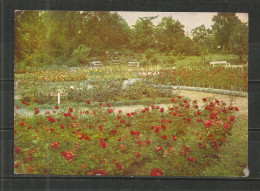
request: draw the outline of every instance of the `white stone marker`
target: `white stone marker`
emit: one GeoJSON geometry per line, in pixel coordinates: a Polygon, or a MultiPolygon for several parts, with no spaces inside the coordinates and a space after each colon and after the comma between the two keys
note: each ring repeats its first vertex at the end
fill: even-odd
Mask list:
{"type": "Polygon", "coordinates": [[[58,105],[60,105],[60,96],[65,96],[69,95],[66,93],[57,92],[59,93],[51,93],[51,96],[58,96],[58,105]]]}

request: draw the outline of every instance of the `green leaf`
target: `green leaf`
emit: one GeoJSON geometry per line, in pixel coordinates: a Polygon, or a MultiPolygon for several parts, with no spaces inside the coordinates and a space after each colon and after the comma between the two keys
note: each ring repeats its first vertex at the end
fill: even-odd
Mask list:
{"type": "Polygon", "coordinates": [[[38,142],[38,140],[32,140],[33,145],[34,144],[37,144],[38,142]]]}
{"type": "Polygon", "coordinates": [[[47,149],[49,146],[49,144],[45,144],[44,147],[44,149],[47,149]]]}
{"type": "Polygon", "coordinates": [[[29,148],[24,148],[23,151],[29,151],[31,149],[29,148]]]}

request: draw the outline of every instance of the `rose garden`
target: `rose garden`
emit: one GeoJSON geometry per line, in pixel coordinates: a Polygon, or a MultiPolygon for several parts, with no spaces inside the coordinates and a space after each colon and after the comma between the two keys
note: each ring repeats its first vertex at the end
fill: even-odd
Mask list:
{"type": "MultiPolygon", "coordinates": [[[[248,67],[246,57],[236,52],[220,52],[216,50],[205,54],[202,49],[200,53],[193,52],[189,55],[181,54],[184,50],[180,49],[179,53],[163,50],[146,48],[138,52],[127,50],[121,51],[115,48],[108,51],[101,47],[94,51],[80,45],[70,53],[70,58],[59,56],[51,59],[47,53],[44,57],[38,52],[34,52],[34,56],[22,57],[19,50],[16,57],[14,112],[15,117],[14,126],[14,172],[20,174],[55,175],[71,175],[132,176],[244,176],[243,171],[247,165],[247,146],[248,112],[247,108],[248,90],[248,67]],[[210,66],[210,62],[224,60],[232,64],[226,65],[210,66]],[[32,63],[27,65],[23,63],[32,63]]],[[[202,42],[195,42],[193,37],[192,51],[202,42]]],[[[17,43],[21,48],[23,39],[17,35],[17,43]]],[[[23,14],[25,21],[20,21],[18,28],[30,18],[23,14]]],[[[50,47],[55,47],[53,37],[49,37],[50,47]]],[[[43,14],[38,16],[48,20],[53,17],[43,14]]],[[[45,38],[37,39],[30,44],[40,43],[45,38]]],[[[105,18],[110,16],[101,14],[96,17],[105,18]]],[[[91,19],[97,23],[94,17],[85,14],[91,19]]],[[[59,54],[56,50],[49,54],[59,54]]]]}

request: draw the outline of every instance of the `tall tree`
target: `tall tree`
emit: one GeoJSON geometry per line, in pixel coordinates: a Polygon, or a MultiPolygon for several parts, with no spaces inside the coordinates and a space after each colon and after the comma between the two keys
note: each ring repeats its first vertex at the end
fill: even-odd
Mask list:
{"type": "Polygon", "coordinates": [[[229,41],[232,34],[237,25],[239,25],[241,22],[237,16],[236,17],[235,13],[218,13],[217,15],[212,18],[213,23],[212,27],[214,36],[220,47],[221,45],[222,49],[227,49],[228,51],[230,47],[229,45],[229,41]]]}
{"type": "Polygon", "coordinates": [[[151,48],[155,48],[156,43],[154,27],[152,20],[158,17],[159,16],[154,16],[156,17],[146,17],[140,18],[138,19],[133,27],[132,31],[131,42],[132,48],[134,48],[134,50],[139,50],[143,51],[148,49],[151,48]]]}
{"type": "Polygon", "coordinates": [[[80,12],[76,11],[45,11],[44,14],[45,19],[48,24],[46,28],[47,28],[48,50],[49,50],[51,55],[53,55],[57,57],[59,56],[63,56],[70,57],[73,52],[74,49],[79,45],[80,41],[80,34],[79,32],[81,28],[81,17],[80,12]]]}
{"type": "Polygon", "coordinates": [[[156,30],[156,35],[158,44],[158,48],[162,51],[166,51],[173,50],[178,51],[175,49],[179,49],[179,47],[178,43],[179,43],[185,39],[185,36],[184,25],[181,24],[178,20],[176,21],[171,18],[173,17],[163,17],[161,22],[157,25],[156,30]]]}
{"type": "Polygon", "coordinates": [[[40,11],[16,11],[15,14],[15,58],[16,64],[20,65],[19,64],[19,62],[25,62],[28,66],[33,64],[33,58],[36,54],[40,54],[43,50],[43,45],[46,38],[45,34],[46,30],[45,31],[44,23],[40,15],[40,11]]]}
{"type": "Polygon", "coordinates": [[[248,53],[248,25],[245,23],[241,23],[235,27],[233,32],[231,36],[230,37],[230,42],[229,40],[230,46],[230,51],[231,51],[239,56],[240,62],[242,62],[243,58],[243,57],[247,57],[248,53]]]}
{"type": "Polygon", "coordinates": [[[246,23],[242,23],[240,19],[237,17],[235,13],[218,13],[216,17],[215,15],[212,20],[213,21],[212,30],[213,28],[213,33],[217,43],[221,46],[222,50],[226,50],[231,53],[233,53],[239,55],[240,59],[241,60],[242,60],[242,56],[247,54],[248,46],[248,27],[246,23]]]}

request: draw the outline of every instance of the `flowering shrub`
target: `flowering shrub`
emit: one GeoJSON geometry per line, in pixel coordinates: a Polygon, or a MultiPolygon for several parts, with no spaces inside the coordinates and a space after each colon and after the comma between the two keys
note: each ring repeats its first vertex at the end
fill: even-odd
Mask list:
{"type": "MultiPolygon", "coordinates": [[[[197,101],[182,100],[180,96],[169,99],[170,108],[161,108],[155,105],[145,107],[141,110],[129,113],[124,113],[121,111],[116,112],[109,103],[105,104],[101,103],[99,107],[88,111],[82,111],[72,108],[66,109],[51,107],[56,111],[43,114],[36,114],[33,116],[23,116],[17,115],[15,118],[15,147],[14,154],[15,161],[14,165],[16,172],[27,174],[54,174],[77,175],[140,175],[163,176],[197,176],[202,175],[203,170],[210,167],[214,161],[219,159],[219,151],[231,134],[231,130],[237,121],[236,114],[239,108],[227,104],[222,101],[210,99],[203,99],[205,105],[198,108],[197,101]]],[[[87,104],[92,104],[90,100],[86,100],[87,104]]]]}

